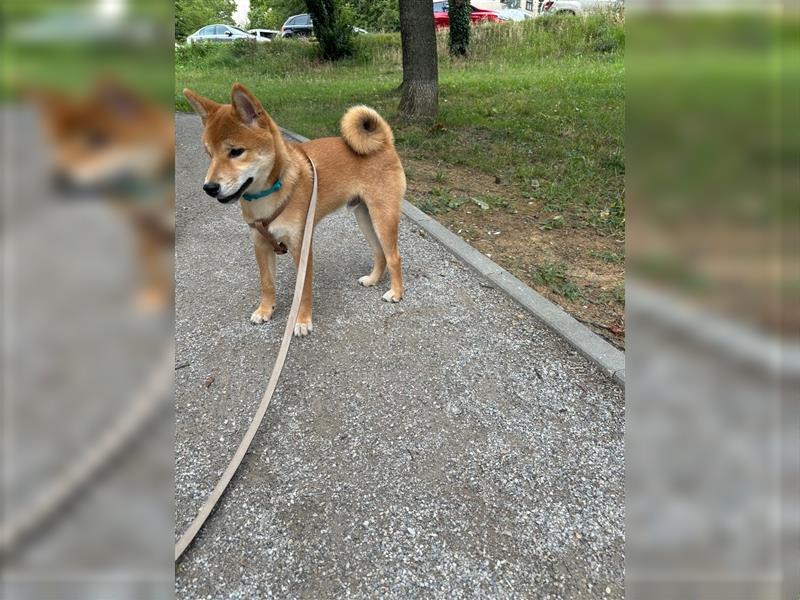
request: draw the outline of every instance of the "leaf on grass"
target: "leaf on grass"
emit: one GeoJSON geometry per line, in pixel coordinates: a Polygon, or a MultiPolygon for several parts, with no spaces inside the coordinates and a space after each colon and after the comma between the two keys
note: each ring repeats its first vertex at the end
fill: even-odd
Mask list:
{"type": "Polygon", "coordinates": [[[484,200],[480,198],[476,198],[474,197],[470,199],[476,204],[483,210],[488,210],[490,207],[488,203],[484,200]]]}

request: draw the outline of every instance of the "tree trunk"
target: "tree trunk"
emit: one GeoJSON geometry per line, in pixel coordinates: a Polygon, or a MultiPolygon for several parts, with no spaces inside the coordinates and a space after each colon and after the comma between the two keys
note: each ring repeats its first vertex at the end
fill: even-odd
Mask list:
{"type": "Polygon", "coordinates": [[[400,113],[404,117],[410,119],[435,117],[438,111],[438,64],[436,38],[431,0],[399,0],[403,71],[403,82],[401,89],[400,113]]]}

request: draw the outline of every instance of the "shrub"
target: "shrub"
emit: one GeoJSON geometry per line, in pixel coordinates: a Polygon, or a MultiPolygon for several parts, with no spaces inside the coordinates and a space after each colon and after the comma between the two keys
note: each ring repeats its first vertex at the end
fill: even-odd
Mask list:
{"type": "MultiPolygon", "coordinates": [[[[613,55],[625,50],[625,35],[623,23],[612,14],[599,14],[583,18],[567,17],[556,15],[517,23],[483,24],[470,28],[469,61],[497,64],[522,63],[533,65],[540,61],[555,58],[599,53],[613,55]]],[[[320,52],[316,44],[297,39],[289,40],[276,39],[271,44],[201,44],[177,47],[175,57],[176,69],[201,69],[213,66],[236,66],[246,70],[255,69],[279,77],[290,76],[299,69],[314,69],[325,68],[319,60],[320,52]]],[[[400,35],[394,33],[355,36],[351,38],[352,54],[347,61],[380,69],[399,70],[401,63],[400,35]]],[[[440,66],[446,66],[455,59],[463,66],[463,59],[450,57],[448,32],[438,32],[437,39],[440,66]]],[[[349,5],[345,5],[345,18],[349,18],[349,5]]]]}
{"type": "Polygon", "coordinates": [[[470,5],[467,0],[451,0],[449,4],[449,50],[452,55],[457,56],[466,56],[469,47],[471,22],[470,24],[470,5]]]}
{"type": "Polygon", "coordinates": [[[314,31],[319,43],[322,57],[327,60],[336,60],[352,55],[354,51],[353,32],[354,15],[351,7],[340,0],[307,0],[307,5],[314,23],[314,31]]]}

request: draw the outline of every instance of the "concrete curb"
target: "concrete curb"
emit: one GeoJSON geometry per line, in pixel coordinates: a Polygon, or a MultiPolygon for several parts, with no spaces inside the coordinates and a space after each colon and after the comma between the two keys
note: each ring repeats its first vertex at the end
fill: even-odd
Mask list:
{"type": "MultiPolygon", "coordinates": [[[[587,358],[595,363],[620,386],[625,387],[625,354],[616,348],[565,312],[562,308],[549,301],[431,217],[405,200],[402,207],[403,214],[468,266],[498,289],[502,290],[551,329],[587,358]]],[[[304,142],[308,139],[293,132],[282,130],[285,136],[297,142],[304,142]]]]}
{"type": "Polygon", "coordinates": [[[715,354],[723,354],[751,368],[755,368],[774,378],[800,379],[800,344],[770,336],[748,325],[731,320],[723,315],[717,314],[664,291],[653,288],[642,282],[637,283],[627,282],[625,291],[629,301],[631,317],[651,320],[712,349],[715,354]]]}
{"type": "Polygon", "coordinates": [[[438,222],[405,200],[403,206],[403,214],[480,275],[507,294],[585,356],[591,360],[623,387],[625,386],[625,354],[614,347],[568,314],[560,307],[543,297],[510,273],[495,263],[438,222]]]}

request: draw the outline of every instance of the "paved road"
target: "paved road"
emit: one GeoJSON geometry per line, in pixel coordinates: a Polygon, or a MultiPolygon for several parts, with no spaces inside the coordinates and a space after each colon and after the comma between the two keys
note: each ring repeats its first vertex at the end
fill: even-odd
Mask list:
{"type": "MultiPolygon", "coordinates": [[[[282,381],[251,451],[220,506],[175,572],[178,598],[588,598],[623,598],[624,504],[623,392],[587,361],[498,290],[490,288],[451,255],[404,220],[399,238],[408,290],[403,301],[393,306],[379,300],[386,287],[362,289],[356,279],[370,270],[370,252],[351,215],[343,210],[322,223],[315,234],[315,330],[310,337],[293,341],[282,381]]],[[[238,206],[222,206],[204,196],[200,189],[207,160],[200,144],[200,121],[192,115],[177,115],[177,188],[176,423],[176,528],[183,531],[210,490],[239,441],[262,394],[288,315],[294,272],[288,257],[278,258],[278,307],[273,322],[255,327],[247,321],[258,299],[257,270],[238,206]]]]}

